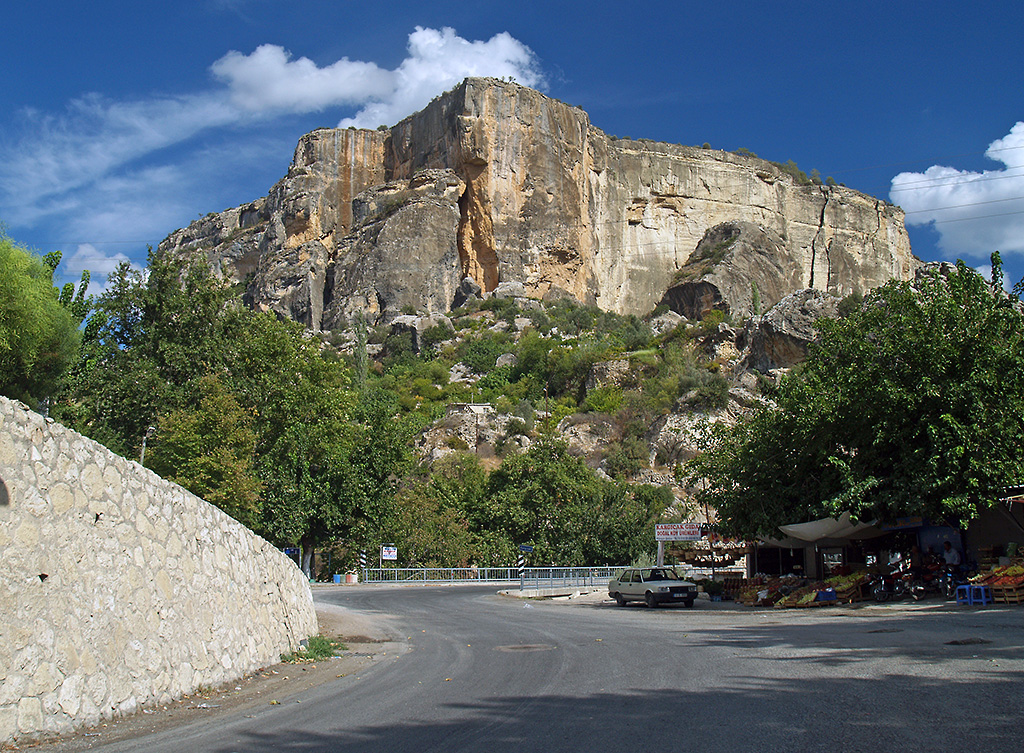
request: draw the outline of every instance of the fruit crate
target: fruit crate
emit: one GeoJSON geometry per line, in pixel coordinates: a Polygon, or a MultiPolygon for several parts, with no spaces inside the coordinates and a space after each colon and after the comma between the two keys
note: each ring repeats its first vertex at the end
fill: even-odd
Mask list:
{"type": "Polygon", "coordinates": [[[1024,586],[1010,587],[1003,587],[991,586],[990,588],[995,603],[1018,604],[1024,603],[1024,586]]]}

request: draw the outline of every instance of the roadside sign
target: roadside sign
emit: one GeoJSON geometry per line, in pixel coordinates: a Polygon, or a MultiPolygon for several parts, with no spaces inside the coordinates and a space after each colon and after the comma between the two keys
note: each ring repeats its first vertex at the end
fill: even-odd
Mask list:
{"type": "Polygon", "coordinates": [[[381,560],[398,560],[397,546],[390,544],[386,544],[381,546],[381,560]]]}
{"type": "Polygon", "coordinates": [[[701,538],[700,523],[670,523],[668,524],[656,524],[656,541],[695,541],[701,538]]]}
{"type": "Polygon", "coordinates": [[[532,545],[524,544],[520,544],[518,549],[522,552],[529,553],[534,551],[534,547],[532,545]]]}

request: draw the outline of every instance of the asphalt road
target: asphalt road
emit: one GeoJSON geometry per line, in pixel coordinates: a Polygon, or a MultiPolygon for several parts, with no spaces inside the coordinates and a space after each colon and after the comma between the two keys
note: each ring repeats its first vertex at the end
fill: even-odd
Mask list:
{"type": "Polygon", "coordinates": [[[1024,608],[891,605],[854,609],[752,610],[729,604],[650,609],[640,605],[621,608],[605,603],[524,602],[495,595],[493,587],[411,588],[359,587],[317,590],[317,598],[375,615],[405,635],[409,650],[379,662],[358,677],[343,677],[276,706],[207,720],[183,728],[97,750],[198,753],[231,751],[412,753],[478,751],[802,751],[1021,751],[1024,729],[1024,608]]]}

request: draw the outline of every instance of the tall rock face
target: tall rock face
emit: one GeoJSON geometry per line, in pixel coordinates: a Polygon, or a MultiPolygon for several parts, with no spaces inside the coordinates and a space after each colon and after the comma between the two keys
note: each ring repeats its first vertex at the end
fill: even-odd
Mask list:
{"type": "MultiPolygon", "coordinates": [[[[720,151],[645,141],[619,140],[592,126],[585,112],[518,85],[493,79],[469,79],[389,130],[319,130],[302,138],[288,174],[264,200],[200,220],[163,241],[161,250],[205,254],[218,269],[245,286],[248,303],[300,320],[314,328],[335,326],[342,316],[360,310],[374,318],[393,318],[404,305],[433,314],[452,305],[445,298],[453,280],[471,276],[486,294],[504,282],[521,283],[532,297],[565,294],[619,313],[647,313],[659,302],[709,229],[724,223],[745,223],[772,239],[784,277],[764,285],[765,308],[795,289],[817,288],[840,296],[869,289],[893,278],[910,279],[915,265],[899,208],[842,187],[801,184],[767,161],[720,151]],[[396,211],[393,233],[361,225],[357,207],[387,184],[395,200],[418,204],[423,220],[396,211]],[[420,176],[422,170],[449,171],[445,188],[429,199],[414,186],[437,185],[438,173],[420,176]],[[447,212],[436,204],[450,201],[456,189],[454,246],[447,212]],[[375,244],[383,234],[387,249],[375,244]]],[[[732,290],[751,288],[742,270],[735,270],[732,290]]]]}
{"type": "Polygon", "coordinates": [[[749,222],[726,222],[709,229],[691,257],[676,274],[660,303],[690,319],[702,319],[710,310],[719,310],[743,318],[761,313],[762,308],[769,308],[788,294],[802,287],[804,269],[788,251],[785,241],[776,233],[749,222]]]}

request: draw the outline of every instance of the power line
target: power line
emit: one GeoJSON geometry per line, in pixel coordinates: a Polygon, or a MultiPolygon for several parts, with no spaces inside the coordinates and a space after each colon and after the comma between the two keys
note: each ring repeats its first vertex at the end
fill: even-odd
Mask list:
{"type": "Polygon", "coordinates": [[[943,220],[931,220],[930,223],[937,224],[942,224],[954,222],[958,222],[971,221],[1024,214],[1024,210],[1020,210],[1018,211],[977,216],[954,218],[943,220]]]}
{"type": "Polygon", "coordinates": [[[1002,147],[994,149],[989,149],[979,152],[975,151],[930,158],[924,158],[913,160],[882,164],[864,167],[839,170],[833,171],[837,173],[843,173],[860,172],[878,169],[920,164],[926,162],[930,162],[934,163],[940,160],[944,160],[970,156],[986,155],[990,152],[1001,152],[1019,149],[1024,149],[1024,145],[1018,146],[1002,147]]]}
{"type": "Polygon", "coordinates": [[[918,188],[912,188],[908,190],[920,190],[924,188],[947,186],[971,185],[975,183],[1012,178],[1024,178],[1024,173],[1012,173],[1008,170],[995,174],[975,174],[969,177],[959,176],[945,176],[914,181],[903,182],[899,184],[891,185],[891,190],[903,190],[908,187],[921,186],[918,188]]]}
{"type": "Polygon", "coordinates": [[[905,211],[906,215],[939,211],[944,211],[952,209],[970,207],[998,203],[1024,200],[1024,196],[1018,196],[1001,199],[996,199],[984,201],[970,202],[962,204],[951,205],[926,209],[921,209],[905,211]]]}

